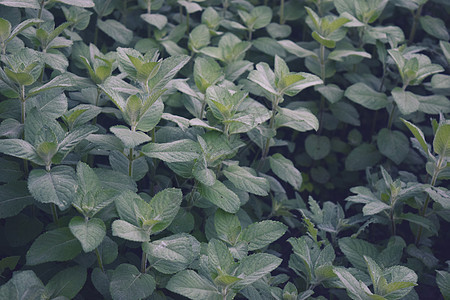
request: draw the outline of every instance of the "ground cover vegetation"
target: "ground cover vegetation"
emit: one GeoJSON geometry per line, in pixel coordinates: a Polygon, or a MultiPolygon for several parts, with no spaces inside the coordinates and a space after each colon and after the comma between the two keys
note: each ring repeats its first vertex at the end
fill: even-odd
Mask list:
{"type": "Polygon", "coordinates": [[[202,0],[0,0],[0,299],[362,299],[450,299],[449,239],[450,203],[450,120],[450,48],[448,26],[450,3],[446,0],[202,0]]]}

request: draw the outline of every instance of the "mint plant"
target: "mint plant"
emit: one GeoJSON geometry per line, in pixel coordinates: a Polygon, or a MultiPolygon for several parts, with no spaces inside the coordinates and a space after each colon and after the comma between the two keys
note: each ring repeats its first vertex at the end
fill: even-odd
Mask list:
{"type": "Polygon", "coordinates": [[[449,298],[450,273],[446,253],[449,216],[450,74],[450,44],[446,18],[450,7],[448,1],[324,0],[289,1],[149,0],[127,1],[73,0],[0,0],[0,238],[0,299],[12,299],[354,299],[402,299],[449,298]]]}

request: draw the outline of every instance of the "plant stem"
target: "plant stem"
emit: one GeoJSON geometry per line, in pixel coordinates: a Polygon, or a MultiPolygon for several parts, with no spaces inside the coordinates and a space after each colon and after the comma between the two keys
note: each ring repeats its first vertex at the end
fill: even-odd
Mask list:
{"type": "Polygon", "coordinates": [[[284,16],[284,0],[281,0],[280,5],[280,25],[283,25],[285,23],[284,16]]]}
{"type": "Polygon", "coordinates": [[[413,22],[410,34],[408,40],[408,45],[410,45],[414,40],[415,35],[417,28],[418,23],[422,12],[423,6],[425,4],[423,4],[419,6],[415,13],[413,18],[413,22]]]}
{"type": "Polygon", "coordinates": [[[144,251],[142,251],[141,262],[141,273],[146,273],[147,255],[144,251]]]}
{"type": "Polygon", "coordinates": [[[393,118],[395,112],[396,106],[394,103],[393,106],[390,112],[389,121],[388,119],[387,129],[391,130],[390,129],[392,128],[393,118]]]}
{"type": "Polygon", "coordinates": [[[96,248],[95,251],[97,259],[98,264],[100,268],[103,273],[105,272],[102,261],[100,254],[98,250],[98,248],[96,248]]]}
{"type": "MultiPolygon", "coordinates": [[[[325,64],[325,47],[324,45],[320,45],[320,73],[324,86],[325,84],[326,71],[325,64]]],[[[321,95],[320,105],[319,110],[319,135],[320,135],[323,125],[322,127],[323,120],[322,122],[323,117],[323,113],[325,106],[325,99],[323,95],[321,95]]]]}
{"type": "MultiPolygon", "coordinates": [[[[436,164],[430,184],[433,188],[435,186],[438,176],[439,173],[445,166],[444,160],[442,155],[440,155],[437,164],[436,164]],[[441,165],[444,164],[444,167],[441,165]]],[[[426,213],[430,199],[430,195],[428,194],[427,196],[424,204],[421,211],[419,213],[420,216],[424,217],[426,213]]],[[[420,241],[423,229],[424,228],[420,226],[417,234],[415,244],[417,245],[420,241]]]]}
{"type": "Polygon", "coordinates": [[[51,203],[51,208],[53,220],[53,221],[59,228],[59,222],[58,215],[56,207],[57,206],[53,203],[51,203]]]}
{"type": "MultiPolygon", "coordinates": [[[[281,100],[282,98],[281,96],[277,96],[277,98],[272,103],[272,108],[271,117],[269,123],[269,128],[273,130],[274,125],[274,121],[278,106],[278,104],[281,100]]],[[[270,147],[270,142],[271,138],[269,136],[266,141],[264,147],[259,164],[258,163],[257,171],[260,171],[262,167],[263,163],[267,157],[270,147]]]]}
{"type": "Polygon", "coordinates": [[[98,16],[97,20],[94,33],[94,46],[95,44],[98,48],[97,42],[98,44],[98,32],[99,34],[98,22],[100,18],[98,16]]]}
{"type": "Polygon", "coordinates": [[[133,177],[132,176],[133,167],[132,169],[133,157],[133,148],[130,148],[129,151],[129,157],[128,155],[129,164],[128,173],[129,177],[133,177]]]}
{"type": "MultiPolygon", "coordinates": [[[[40,6],[37,17],[39,19],[41,19],[43,8],[45,4],[45,0],[41,0],[40,6]]],[[[40,26],[40,23],[39,22],[36,26],[39,30],[40,26]]]]}

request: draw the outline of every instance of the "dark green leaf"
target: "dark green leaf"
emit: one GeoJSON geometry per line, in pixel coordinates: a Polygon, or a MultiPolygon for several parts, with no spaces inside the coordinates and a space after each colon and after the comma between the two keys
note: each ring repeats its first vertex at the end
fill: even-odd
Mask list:
{"type": "Polygon", "coordinates": [[[26,255],[26,261],[27,265],[35,265],[55,261],[67,261],[72,259],[80,253],[82,249],[78,240],[73,236],[68,228],[64,227],[47,232],[39,236],[32,244],[26,255]]]}
{"type": "Polygon", "coordinates": [[[152,294],[155,289],[156,285],[155,280],[151,275],[147,274],[140,273],[136,267],[132,265],[128,264],[121,264],[113,272],[111,280],[109,289],[112,297],[116,300],[137,300],[141,299],[146,298],[152,294]]]}

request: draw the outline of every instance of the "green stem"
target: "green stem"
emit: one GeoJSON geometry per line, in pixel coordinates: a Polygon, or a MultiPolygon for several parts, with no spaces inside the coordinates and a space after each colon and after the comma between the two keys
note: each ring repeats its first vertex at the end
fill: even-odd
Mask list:
{"type": "Polygon", "coordinates": [[[395,112],[396,106],[394,103],[393,106],[390,112],[389,121],[388,119],[387,129],[391,130],[390,129],[392,128],[393,118],[395,112]]]}
{"type": "MultiPolygon", "coordinates": [[[[433,174],[430,184],[433,188],[436,184],[439,172],[442,170],[443,166],[442,167],[443,163],[445,166],[444,160],[442,155],[440,155],[434,171],[433,174]]],[[[421,211],[419,213],[420,216],[424,217],[426,213],[430,200],[430,195],[428,194],[424,204],[421,211]]],[[[420,241],[423,229],[424,228],[420,226],[417,234],[415,244],[417,245],[420,241]]]]}
{"type": "MultiPolygon", "coordinates": [[[[326,70],[325,65],[325,47],[324,45],[320,45],[320,75],[324,85],[325,85],[326,70]]],[[[322,127],[323,120],[322,122],[323,117],[323,113],[325,106],[325,99],[323,95],[321,95],[320,105],[319,110],[319,135],[321,131],[323,126],[322,127]]]]}
{"type": "Polygon", "coordinates": [[[425,4],[421,4],[416,11],[415,15],[414,13],[412,28],[408,39],[408,45],[410,45],[414,40],[415,35],[417,28],[418,23],[422,12],[423,6],[425,4]]]}
{"type": "Polygon", "coordinates": [[[191,191],[191,192],[187,205],[188,205],[187,208],[190,209],[193,205],[194,204],[193,201],[194,195],[197,189],[198,185],[198,181],[196,179],[193,187],[191,191]]]}
{"type": "Polygon", "coordinates": [[[129,151],[129,158],[128,156],[129,163],[128,174],[131,178],[132,176],[132,171],[133,155],[133,148],[130,148],[129,151]]]}
{"type": "MultiPolygon", "coordinates": [[[[257,171],[260,171],[265,160],[266,159],[269,152],[270,146],[270,142],[271,138],[270,137],[266,139],[266,140],[259,164],[258,163],[257,171]]],[[[278,106],[278,104],[281,100],[281,96],[277,96],[277,97],[273,103],[272,101],[272,108],[271,117],[269,123],[269,127],[271,130],[274,126],[274,121],[278,106]]]]}
{"type": "MultiPolygon", "coordinates": [[[[37,18],[40,19],[41,19],[43,9],[45,4],[45,0],[41,0],[40,7],[39,9],[37,18]]],[[[40,27],[40,23],[38,23],[36,27],[39,29],[40,27]]]]}
{"type": "Polygon", "coordinates": [[[51,208],[53,220],[53,221],[59,228],[59,222],[58,215],[56,207],[57,206],[53,203],[51,203],[51,208]]]}
{"type": "Polygon", "coordinates": [[[223,12],[223,16],[225,19],[226,14],[229,4],[228,0],[223,0],[223,9],[222,14],[223,12]]]}
{"type": "Polygon", "coordinates": [[[251,41],[252,39],[252,30],[250,27],[248,30],[248,41],[251,41]]]}
{"type": "Polygon", "coordinates": [[[200,113],[200,120],[203,120],[204,115],[204,111],[206,107],[206,95],[204,95],[204,98],[202,102],[202,105],[200,113]]]}
{"type": "Polygon", "coordinates": [[[146,270],[147,260],[147,255],[143,250],[141,260],[141,273],[146,273],[147,269],[146,270]]]}
{"type": "Polygon", "coordinates": [[[94,37],[94,46],[95,44],[98,48],[97,42],[98,44],[98,32],[99,34],[98,22],[100,18],[98,16],[96,26],[95,25],[94,37]]]}
{"type": "Polygon", "coordinates": [[[96,248],[95,251],[97,259],[98,264],[100,268],[103,273],[105,272],[102,261],[100,254],[98,250],[98,248],[96,248]]]}
{"type": "Polygon", "coordinates": [[[189,36],[189,28],[190,24],[189,23],[190,19],[190,15],[188,11],[187,10],[186,8],[186,28],[187,26],[186,30],[187,30],[186,32],[189,36]]]}
{"type": "Polygon", "coordinates": [[[280,5],[280,25],[283,25],[285,23],[284,16],[284,0],[281,0],[280,5]]]}

